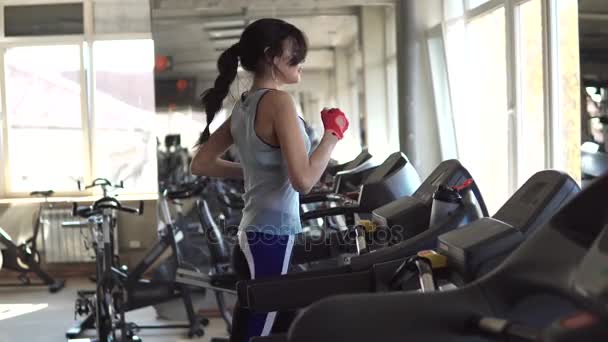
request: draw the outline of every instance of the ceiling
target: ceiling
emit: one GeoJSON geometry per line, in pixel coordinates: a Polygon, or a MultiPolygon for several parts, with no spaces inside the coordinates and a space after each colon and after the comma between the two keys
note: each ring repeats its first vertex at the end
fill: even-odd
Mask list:
{"type": "Polygon", "coordinates": [[[253,0],[159,0],[152,0],[151,5],[153,10],[160,9],[185,9],[189,10],[204,9],[209,9],[213,10],[220,9],[226,9],[228,10],[237,8],[258,9],[328,9],[349,6],[380,5],[391,5],[396,2],[392,0],[253,0]]]}
{"type": "Polygon", "coordinates": [[[156,74],[158,78],[193,77],[208,81],[216,77],[216,61],[222,51],[236,42],[244,26],[253,20],[264,17],[275,17],[283,19],[293,24],[305,32],[309,41],[309,52],[305,66],[307,70],[331,70],[334,66],[332,48],[349,44],[358,36],[358,5],[385,5],[394,4],[393,0],[259,0],[252,1],[236,0],[152,0],[152,28],[157,54],[171,56],[173,60],[173,70],[156,74]]]}
{"type": "MultiPolygon", "coordinates": [[[[310,45],[306,66],[308,70],[326,70],[335,67],[331,51],[334,47],[346,45],[358,36],[358,6],[367,5],[393,5],[395,0],[201,0],[151,0],[152,14],[152,29],[158,54],[173,56],[174,67],[171,71],[158,74],[157,78],[195,77],[201,80],[213,80],[216,75],[216,62],[221,51],[235,42],[245,24],[261,17],[278,17],[290,22],[303,30],[307,35],[310,45]],[[232,28],[226,31],[221,27],[232,28]]],[[[579,0],[579,26],[582,64],[603,63],[608,60],[608,0],[579,0]]]]}

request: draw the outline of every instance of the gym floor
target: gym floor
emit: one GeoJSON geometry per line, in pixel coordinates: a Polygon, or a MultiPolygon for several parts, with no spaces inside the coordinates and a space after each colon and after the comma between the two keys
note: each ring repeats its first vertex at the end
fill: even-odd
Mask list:
{"type": "MultiPolygon", "coordinates": [[[[66,287],[58,293],[50,294],[46,287],[0,287],[0,342],[43,342],[66,341],[65,333],[74,323],[74,300],[79,289],[93,289],[91,282],[85,279],[70,278],[66,282],[66,287]]],[[[205,329],[205,335],[197,339],[187,339],[185,329],[142,330],[138,334],[144,342],[203,341],[209,341],[213,337],[223,337],[227,336],[225,323],[219,318],[210,318],[210,324],[205,329]]],[[[178,324],[184,322],[174,322],[156,319],[156,314],[153,308],[149,307],[127,313],[127,320],[142,325],[178,324]]],[[[94,336],[94,331],[90,331],[90,336],[94,336]]]]}

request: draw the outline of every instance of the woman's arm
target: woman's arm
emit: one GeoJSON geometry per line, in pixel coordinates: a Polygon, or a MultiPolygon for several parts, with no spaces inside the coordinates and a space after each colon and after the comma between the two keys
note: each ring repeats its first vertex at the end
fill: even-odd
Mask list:
{"type": "Polygon", "coordinates": [[[243,178],[243,169],[239,163],[231,162],[224,160],[220,158],[234,142],[230,130],[230,123],[231,119],[230,117],[212,134],[211,134],[208,141],[200,146],[196,152],[191,163],[190,168],[193,175],[201,176],[231,178],[243,178]]]}
{"type": "Polygon", "coordinates": [[[318,181],[326,168],[333,150],[339,138],[326,131],[319,145],[309,157],[307,153],[303,138],[300,131],[299,120],[293,100],[289,94],[282,92],[274,91],[269,94],[273,103],[273,124],[275,133],[279,142],[282,154],[287,164],[289,178],[295,190],[301,193],[308,193],[318,181]]]}

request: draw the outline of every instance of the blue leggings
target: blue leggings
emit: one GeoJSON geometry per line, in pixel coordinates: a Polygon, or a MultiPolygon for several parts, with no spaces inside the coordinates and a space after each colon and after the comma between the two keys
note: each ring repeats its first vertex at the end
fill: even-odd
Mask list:
{"type": "MultiPolygon", "coordinates": [[[[294,241],[294,235],[275,235],[256,232],[242,232],[239,236],[239,245],[247,261],[251,277],[253,279],[279,275],[287,273],[289,267],[294,241]]],[[[258,336],[269,336],[276,316],[276,312],[268,313],[250,313],[246,323],[247,331],[244,341],[248,342],[251,337],[258,336]]]]}

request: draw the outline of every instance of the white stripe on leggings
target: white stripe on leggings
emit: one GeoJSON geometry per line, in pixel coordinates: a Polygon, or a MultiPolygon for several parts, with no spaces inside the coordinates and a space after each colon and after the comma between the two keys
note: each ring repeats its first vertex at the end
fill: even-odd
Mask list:
{"type": "MultiPolygon", "coordinates": [[[[290,235],[286,247],[281,274],[286,274],[288,270],[293,247],[295,239],[294,235],[290,235]]],[[[276,317],[276,312],[270,312],[267,316],[265,322],[261,335],[262,336],[268,336],[270,333],[276,317]]]]}
{"type": "Polygon", "coordinates": [[[238,239],[241,249],[244,254],[247,261],[250,273],[251,279],[255,279],[255,268],[254,259],[251,251],[246,233],[246,232],[241,230],[238,234],[238,239]]]}

